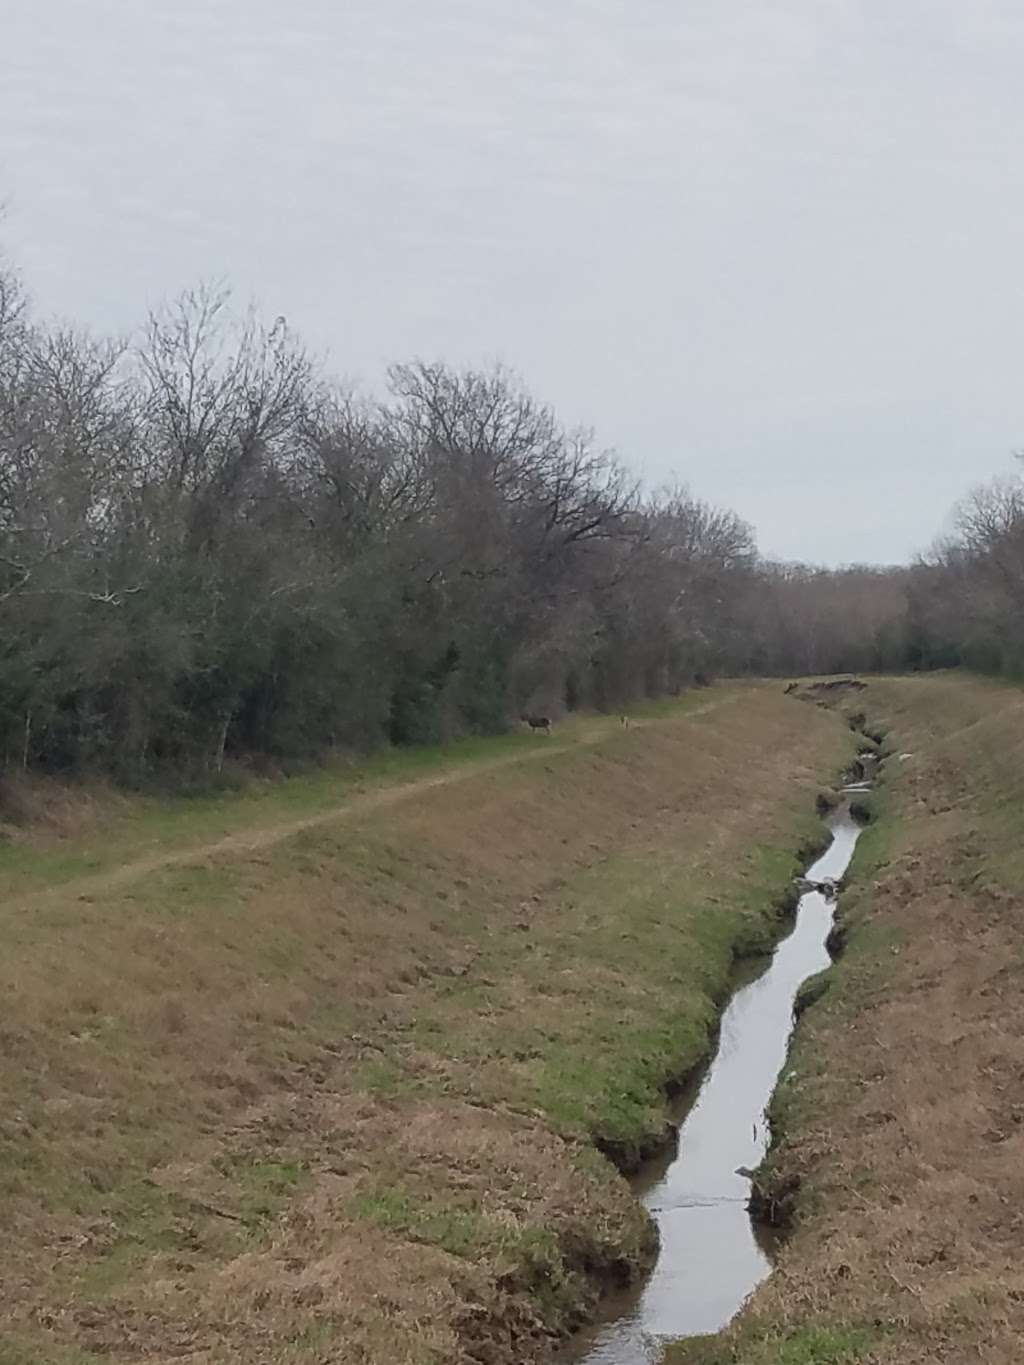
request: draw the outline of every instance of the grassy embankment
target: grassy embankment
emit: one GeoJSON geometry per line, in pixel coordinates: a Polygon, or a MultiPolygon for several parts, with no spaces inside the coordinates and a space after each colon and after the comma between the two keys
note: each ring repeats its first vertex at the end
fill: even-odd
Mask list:
{"type": "Polygon", "coordinates": [[[651,1142],[664,1128],[663,1086],[703,1054],[735,951],[763,946],[778,928],[772,907],[794,872],[794,849],[814,831],[813,793],[850,755],[850,735],[835,717],[795,705],[776,689],[720,688],[649,712],[630,730],[593,718],[562,727],[551,740],[527,736],[381,760],[349,775],[325,774],[250,794],[195,802],[115,804],[64,840],[29,831],[0,849],[2,1090],[0,1113],[0,1365],[65,1365],[186,1359],[197,1364],[525,1362],[579,1318],[602,1283],[636,1273],[652,1253],[649,1228],[625,1184],[594,1144],[626,1154],[651,1142]]]}
{"type": "Polygon", "coordinates": [[[794,1229],[778,1270],[725,1335],[672,1348],[667,1356],[676,1365],[917,1365],[1020,1362],[1024,1337],[1024,841],[1024,691],[982,680],[940,675],[876,681],[847,705],[888,729],[891,757],[876,801],[878,820],[861,840],[845,905],[847,945],[822,998],[802,1016],[789,1071],[775,1101],[776,1132],[783,1136],[767,1167],[767,1183],[780,1193],[794,1190],[794,1229]]]}

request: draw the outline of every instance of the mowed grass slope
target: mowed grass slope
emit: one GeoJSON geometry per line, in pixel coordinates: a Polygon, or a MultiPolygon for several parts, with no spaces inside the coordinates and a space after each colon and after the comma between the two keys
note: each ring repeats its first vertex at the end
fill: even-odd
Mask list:
{"type": "Polygon", "coordinates": [[[776,1131],[783,1136],[767,1174],[777,1190],[797,1183],[794,1231],[775,1275],[755,1296],[748,1310],[722,1338],[672,1349],[670,1361],[722,1365],[932,1365],[937,1362],[1015,1365],[1024,1357],[1024,863],[1024,690],[967,677],[939,676],[874,681],[851,705],[889,730],[890,759],[875,803],[878,819],[861,841],[854,867],[855,885],[843,902],[849,942],[823,997],[801,1018],[789,1072],[775,1102],[776,1131]]]}
{"type": "Polygon", "coordinates": [[[651,713],[631,729],[591,720],[547,740],[524,736],[425,761],[419,773],[370,771],[267,794],[252,821],[253,797],[215,802],[208,835],[180,805],[123,814],[104,836],[0,852],[3,954],[0,958],[0,1198],[0,1365],[84,1365],[101,1361],[429,1363],[531,1360],[586,1313],[600,1287],[635,1274],[651,1257],[651,1234],[625,1183],[594,1143],[624,1158],[646,1147],[664,1128],[663,1087],[704,1053],[735,952],[764,946],[778,929],[774,906],[795,871],[794,850],[815,831],[814,791],[849,759],[852,738],[840,719],[784,699],[779,688],[723,688],[651,713]]]}

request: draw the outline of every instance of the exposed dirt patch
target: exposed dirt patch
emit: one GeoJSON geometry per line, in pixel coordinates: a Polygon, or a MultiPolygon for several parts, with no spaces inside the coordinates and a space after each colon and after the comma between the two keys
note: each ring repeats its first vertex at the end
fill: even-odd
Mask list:
{"type": "Polygon", "coordinates": [[[852,677],[838,677],[802,683],[795,682],[788,685],[785,690],[786,695],[791,695],[801,700],[805,700],[831,706],[846,698],[864,691],[867,685],[863,680],[852,677]]]}

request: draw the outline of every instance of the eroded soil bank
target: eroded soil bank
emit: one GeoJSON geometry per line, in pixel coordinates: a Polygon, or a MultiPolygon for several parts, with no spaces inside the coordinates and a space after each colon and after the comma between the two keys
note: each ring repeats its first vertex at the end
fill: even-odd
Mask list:
{"type": "Polygon", "coordinates": [[[782,1138],[769,1161],[769,1177],[792,1195],[792,1228],[773,1274],[729,1332],[669,1350],[671,1365],[954,1365],[1019,1363],[1024,1332],[1024,963],[1024,693],[1015,688],[953,675],[870,681],[855,704],[886,732],[883,743],[894,752],[873,802],[877,819],[862,839],[844,906],[845,948],[823,994],[800,1018],[790,1067],[773,1109],[773,1121],[782,1138]]]}
{"type": "Polygon", "coordinates": [[[0,1253],[0,1358],[4,1365],[62,1365],[187,1359],[194,1365],[435,1365],[538,1360],[591,1310],[601,1289],[639,1274],[652,1257],[650,1226],[622,1179],[596,1148],[639,1153],[665,1131],[667,1083],[692,1069],[707,1049],[736,952],[766,946],[779,935],[778,900],[796,870],[793,853],[818,827],[813,796],[850,756],[851,736],[837,716],[784,699],[779,688],[720,688],[635,718],[632,728],[590,719],[554,735],[475,749],[472,762],[371,785],[322,782],[277,818],[265,807],[250,838],[231,809],[216,810],[217,839],[179,820],[166,857],[150,812],[137,849],[129,825],[49,848],[44,841],[0,854],[3,910],[0,1174],[5,1221],[0,1253]]]}

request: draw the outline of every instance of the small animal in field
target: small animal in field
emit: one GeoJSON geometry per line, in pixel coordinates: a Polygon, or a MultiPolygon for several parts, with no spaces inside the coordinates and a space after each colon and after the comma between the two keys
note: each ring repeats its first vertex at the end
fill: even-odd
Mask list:
{"type": "Polygon", "coordinates": [[[551,729],[551,719],[545,716],[531,715],[524,715],[520,718],[529,726],[531,731],[540,731],[547,735],[550,735],[551,729]]]}
{"type": "Polygon", "coordinates": [[[623,728],[628,729],[630,726],[630,721],[627,715],[624,714],[620,716],[620,722],[623,728]]]}

